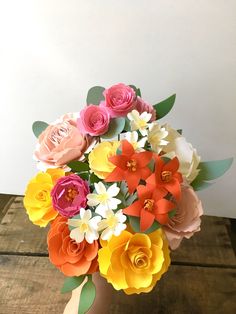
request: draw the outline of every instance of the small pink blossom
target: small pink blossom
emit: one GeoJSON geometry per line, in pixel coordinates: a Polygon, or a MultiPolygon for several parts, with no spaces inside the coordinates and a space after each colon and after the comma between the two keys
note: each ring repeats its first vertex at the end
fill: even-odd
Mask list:
{"type": "Polygon", "coordinates": [[[87,195],[89,192],[89,187],[87,181],[85,181],[76,174],[73,174],[66,176],[59,179],[53,188],[51,192],[52,201],[53,207],[56,211],[58,211],[61,216],[66,217],[72,217],[80,212],[80,208],[85,208],[87,205],[87,195]]]}
{"type": "Polygon", "coordinates": [[[136,104],[136,96],[135,92],[131,87],[121,83],[118,84],[113,86],[109,88],[104,91],[105,100],[106,101],[101,104],[103,105],[107,108],[112,118],[113,117],[123,117],[133,110],[136,104]]]}
{"type": "Polygon", "coordinates": [[[82,134],[88,134],[92,136],[96,136],[101,135],[107,132],[108,128],[109,128],[110,116],[106,107],[93,105],[89,105],[82,110],[81,109],[80,116],[77,121],[77,125],[82,134]]]}
{"type": "Polygon", "coordinates": [[[150,122],[155,121],[156,119],[156,112],[153,106],[147,102],[142,99],[142,98],[138,96],[137,99],[137,100],[135,108],[140,114],[144,112],[151,113],[152,115],[150,122]]]}
{"type": "Polygon", "coordinates": [[[169,224],[163,227],[164,231],[169,242],[169,247],[173,250],[177,249],[181,242],[184,237],[188,238],[192,237],[195,232],[200,231],[201,220],[200,216],[203,215],[203,211],[201,202],[194,191],[191,186],[182,185],[181,190],[181,200],[178,202],[175,216],[171,218],[169,224]]]}

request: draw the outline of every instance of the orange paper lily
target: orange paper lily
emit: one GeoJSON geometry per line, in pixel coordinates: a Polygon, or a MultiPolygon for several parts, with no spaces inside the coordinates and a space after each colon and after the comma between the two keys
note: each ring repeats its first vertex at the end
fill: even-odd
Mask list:
{"type": "Polygon", "coordinates": [[[126,140],[122,140],[121,144],[122,152],[120,155],[113,156],[109,158],[109,161],[115,165],[116,167],[105,179],[106,182],[114,182],[121,181],[125,180],[127,182],[129,193],[133,193],[138,185],[141,179],[145,180],[146,178],[150,176],[151,172],[147,165],[148,165],[152,158],[153,153],[149,151],[140,152],[140,153],[135,152],[133,146],[126,140]]]}
{"type": "Polygon", "coordinates": [[[174,158],[165,163],[161,156],[155,155],[155,171],[146,181],[148,186],[154,186],[158,189],[161,194],[162,192],[165,196],[168,192],[172,194],[175,198],[175,199],[180,200],[181,194],[181,189],[180,184],[183,181],[181,173],[178,172],[179,165],[179,161],[177,157],[174,158]]]}
{"type": "Polygon", "coordinates": [[[172,202],[162,198],[162,194],[155,188],[151,188],[147,186],[141,185],[137,187],[138,196],[138,200],[136,201],[128,207],[123,210],[124,214],[137,217],[140,217],[140,230],[143,232],[150,228],[155,220],[162,224],[167,224],[169,220],[168,213],[169,212],[174,209],[176,205],[172,202]]]}

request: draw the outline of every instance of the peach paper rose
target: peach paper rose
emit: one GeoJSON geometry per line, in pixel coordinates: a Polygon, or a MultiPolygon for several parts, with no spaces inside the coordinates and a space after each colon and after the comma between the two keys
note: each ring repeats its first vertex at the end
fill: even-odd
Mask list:
{"type": "Polygon", "coordinates": [[[90,274],[96,272],[98,269],[97,255],[98,249],[98,243],[99,242],[95,241],[91,244],[85,241],[78,243],[74,240],[70,238],[70,231],[67,224],[67,218],[62,217],[58,216],[53,222],[49,231],[47,239],[48,246],[49,256],[50,261],[67,276],[79,276],[85,274],[90,274]]]}
{"type": "Polygon", "coordinates": [[[200,216],[203,215],[203,211],[201,202],[194,191],[191,186],[182,185],[181,190],[181,200],[177,203],[176,215],[170,220],[169,224],[163,227],[163,229],[169,242],[169,247],[173,250],[177,249],[181,242],[184,237],[188,238],[192,237],[195,232],[200,231],[200,227],[201,221],[200,216]]]}
{"type": "Polygon", "coordinates": [[[63,167],[69,162],[80,158],[91,143],[92,140],[91,137],[87,136],[81,134],[77,127],[77,122],[78,114],[67,114],[62,117],[50,125],[43,131],[39,137],[38,143],[35,150],[34,155],[35,159],[39,161],[38,168],[44,171],[49,168],[63,167]]]}

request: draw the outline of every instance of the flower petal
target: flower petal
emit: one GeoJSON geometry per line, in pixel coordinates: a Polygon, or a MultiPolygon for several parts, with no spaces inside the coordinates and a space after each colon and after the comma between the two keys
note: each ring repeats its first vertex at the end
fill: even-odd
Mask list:
{"type": "Polygon", "coordinates": [[[74,240],[78,243],[81,243],[84,239],[84,233],[81,233],[79,230],[79,228],[73,228],[75,229],[71,230],[70,234],[70,238],[74,240]]]}
{"type": "Polygon", "coordinates": [[[96,191],[98,194],[102,194],[106,193],[106,188],[104,184],[100,181],[100,182],[94,184],[96,191]]]}
{"type": "Polygon", "coordinates": [[[155,218],[154,214],[144,209],[141,210],[140,219],[140,229],[143,233],[145,231],[151,227],[153,223],[155,218]]]}

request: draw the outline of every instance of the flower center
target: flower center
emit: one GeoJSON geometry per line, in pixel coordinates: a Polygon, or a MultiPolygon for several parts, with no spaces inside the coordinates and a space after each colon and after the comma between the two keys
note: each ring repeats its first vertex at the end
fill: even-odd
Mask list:
{"type": "Polygon", "coordinates": [[[97,200],[98,199],[100,203],[106,202],[109,198],[109,197],[108,193],[102,193],[104,194],[100,194],[97,196],[97,200]]]}
{"type": "Polygon", "coordinates": [[[82,222],[82,224],[80,226],[80,232],[83,233],[87,232],[89,228],[87,223],[82,222]]]}
{"type": "Polygon", "coordinates": [[[54,129],[51,134],[50,137],[51,142],[55,145],[59,145],[61,143],[62,139],[68,136],[69,132],[69,127],[67,122],[62,122],[59,127],[54,129]]]}
{"type": "Polygon", "coordinates": [[[147,122],[145,120],[141,119],[140,119],[138,123],[139,127],[140,129],[141,127],[141,129],[146,127],[147,126],[147,122]]]}
{"type": "Polygon", "coordinates": [[[139,269],[145,268],[147,267],[149,263],[148,261],[148,257],[143,253],[140,253],[136,255],[134,259],[134,266],[139,269]]]}
{"type": "Polygon", "coordinates": [[[112,228],[116,226],[117,224],[117,218],[113,215],[112,215],[106,219],[107,226],[110,228],[112,228]]]}
{"type": "Polygon", "coordinates": [[[172,177],[172,172],[170,171],[164,171],[161,173],[161,177],[162,181],[167,182],[167,183],[171,181],[172,177]]]}
{"type": "Polygon", "coordinates": [[[129,171],[135,172],[137,169],[137,161],[133,159],[132,159],[128,161],[126,165],[129,171]]]}
{"type": "Polygon", "coordinates": [[[154,200],[152,199],[146,199],[144,202],[144,209],[150,212],[152,212],[154,203],[154,200]]]}
{"type": "Polygon", "coordinates": [[[40,201],[46,201],[47,199],[47,191],[43,190],[41,191],[37,194],[37,199],[40,201]]]}
{"type": "Polygon", "coordinates": [[[68,189],[65,197],[67,201],[72,202],[77,195],[79,194],[77,190],[75,188],[71,188],[69,189],[68,189]]]}

